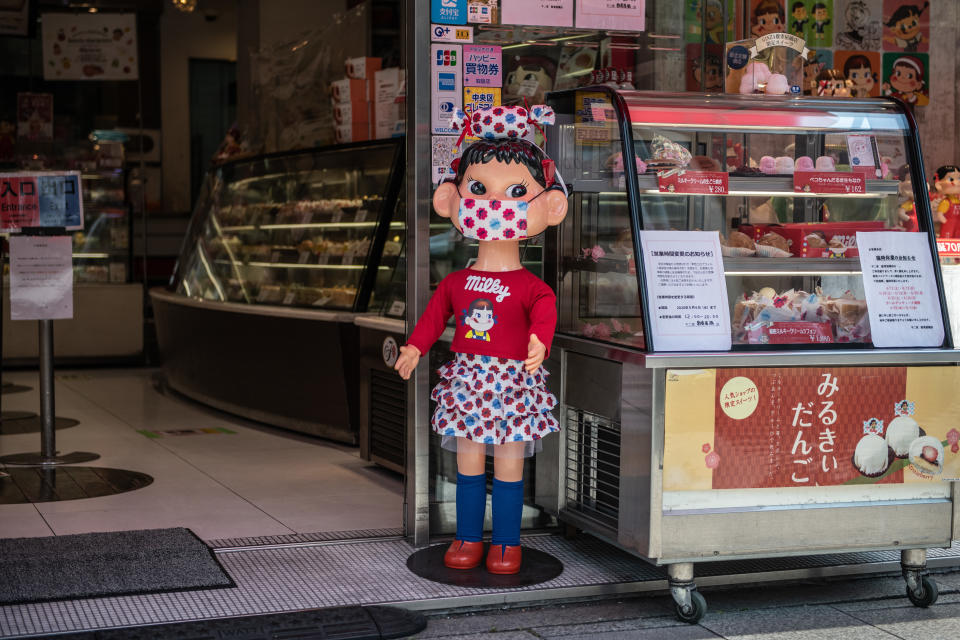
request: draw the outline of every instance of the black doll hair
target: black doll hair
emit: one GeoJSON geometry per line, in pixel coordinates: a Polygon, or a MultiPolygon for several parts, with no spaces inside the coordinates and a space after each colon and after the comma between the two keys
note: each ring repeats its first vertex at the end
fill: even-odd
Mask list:
{"type": "MultiPolygon", "coordinates": [[[[869,68],[873,73],[873,66],[870,60],[866,56],[857,54],[852,56],[845,61],[843,69],[844,76],[848,76],[853,69],[862,68],[869,68]]],[[[876,74],[873,74],[875,79],[876,74]]]]}
{"type": "Polygon", "coordinates": [[[826,4],[822,2],[817,2],[813,7],[813,11],[816,11],[822,9],[826,10],[827,8],[826,4]]]}
{"type": "Polygon", "coordinates": [[[792,4],[790,12],[791,12],[791,14],[799,8],[800,8],[804,7],[804,3],[802,0],[798,0],[792,4]]]}
{"type": "Polygon", "coordinates": [[[458,185],[462,182],[466,171],[472,164],[485,164],[494,159],[507,164],[514,162],[521,164],[528,169],[533,179],[543,187],[547,187],[543,164],[546,159],[545,153],[530,141],[503,138],[491,140],[481,140],[472,144],[465,149],[458,165],[454,182],[458,185]]]}
{"type": "Polygon", "coordinates": [[[784,7],[782,3],[777,0],[763,0],[758,3],[754,10],[753,15],[755,18],[772,13],[778,15],[778,16],[782,23],[784,19],[784,7]]]}
{"type": "Polygon", "coordinates": [[[946,177],[948,173],[960,171],[960,168],[955,165],[945,165],[938,168],[935,173],[937,180],[941,180],[946,177]]]}
{"type": "Polygon", "coordinates": [[[917,15],[918,17],[929,7],[929,1],[925,1],[922,7],[915,5],[903,5],[899,6],[885,25],[886,26],[892,28],[900,21],[912,15],[917,15]]]}

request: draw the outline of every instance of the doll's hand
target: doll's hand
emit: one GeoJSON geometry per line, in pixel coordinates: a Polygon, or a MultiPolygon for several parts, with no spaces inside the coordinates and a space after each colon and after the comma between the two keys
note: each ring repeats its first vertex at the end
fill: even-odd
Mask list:
{"type": "Polygon", "coordinates": [[[531,334],[528,346],[528,356],[524,363],[527,372],[532,373],[540,367],[546,355],[546,348],[535,334],[531,334]]]}
{"type": "Polygon", "coordinates": [[[417,365],[421,355],[419,351],[416,347],[409,345],[399,347],[400,354],[394,366],[394,368],[404,380],[408,380],[417,365]]]}

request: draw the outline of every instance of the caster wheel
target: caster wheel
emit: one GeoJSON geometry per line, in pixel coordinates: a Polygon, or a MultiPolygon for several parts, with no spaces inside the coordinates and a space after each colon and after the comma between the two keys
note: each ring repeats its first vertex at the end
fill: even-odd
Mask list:
{"type": "Polygon", "coordinates": [[[707,605],[704,597],[698,591],[692,591],[690,595],[691,597],[691,603],[689,611],[685,612],[680,605],[676,605],[676,615],[678,620],[691,624],[697,624],[703,617],[707,609],[707,605]]]}
{"type": "Polygon", "coordinates": [[[923,576],[921,580],[922,591],[918,595],[908,587],[907,590],[907,596],[913,605],[919,607],[924,608],[928,607],[936,602],[939,596],[937,583],[928,576],[923,576]]]}

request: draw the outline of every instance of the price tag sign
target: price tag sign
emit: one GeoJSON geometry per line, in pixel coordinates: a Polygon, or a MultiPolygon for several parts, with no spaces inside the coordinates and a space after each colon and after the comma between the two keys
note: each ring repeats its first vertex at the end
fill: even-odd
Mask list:
{"type": "Polygon", "coordinates": [[[960,240],[936,238],[938,253],[940,257],[960,257],[960,240]]]}
{"type": "Polygon", "coordinates": [[[864,173],[856,172],[815,172],[799,171],[794,173],[794,191],[800,193],[823,194],[866,194],[866,177],[864,173]]]}
{"type": "Polygon", "coordinates": [[[650,308],[653,347],[657,351],[728,351],[731,347],[730,312],[718,233],[690,231],[641,231],[641,242],[645,266],[644,270],[650,308]]]}
{"type": "Polygon", "coordinates": [[[711,195],[726,195],[729,191],[729,177],[727,172],[687,171],[681,174],[673,174],[665,177],[658,174],[658,188],[661,193],[696,194],[711,195]]]}
{"type": "Polygon", "coordinates": [[[857,239],[873,344],[877,347],[937,347],[943,343],[944,330],[937,286],[934,275],[934,268],[926,234],[897,232],[857,232],[857,239]]]}

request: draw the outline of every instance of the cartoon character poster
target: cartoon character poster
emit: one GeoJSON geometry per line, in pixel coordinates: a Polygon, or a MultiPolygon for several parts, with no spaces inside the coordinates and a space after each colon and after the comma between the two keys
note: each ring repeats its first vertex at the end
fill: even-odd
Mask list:
{"type": "Polygon", "coordinates": [[[494,314],[492,300],[485,298],[478,298],[471,302],[468,309],[464,310],[462,322],[466,329],[465,338],[489,342],[492,340],[490,332],[496,322],[496,318],[494,314]]]}
{"type": "Polygon", "coordinates": [[[786,32],[786,23],[785,4],[784,0],[751,0],[750,29],[752,37],[760,37],[771,33],[786,32]]]}
{"type": "Polygon", "coordinates": [[[723,93],[723,67],[722,63],[723,53],[721,45],[707,45],[705,55],[703,55],[703,47],[698,43],[691,43],[686,46],[687,63],[686,68],[686,90],[695,92],[718,93],[723,93]]]}
{"type": "MultiPolygon", "coordinates": [[[[723,31],[723,0],[687,0],[685,7],[684,20],[684,31],[686,41],[699,43],[705,40],[702,36],[704,21],[704,17],[706,24],[706,36],[705,41],[709,44],[720,44],[724,42],[723,31]]],[[[727,40],[734,40],[734,21],[736,13],[735,0],[726,0],[727,22],[727,40]]]]}
{"type": "Polygon", "coordinates": [[[880,79],[881,65],[881,58],[879,52],[867,51],[836,51],[834,55],[834,67],[842,72],[851,96],[855,98],[872,97],[879,97],[881,85],[880,79]]]}
{"type": "Polygon", "coordinates": [[[929,105],[929,55],[924,53],[907,54],[893,53],[884,53],[883,58],[883,83],[881,88],[883,96],[891,96],[901,99],[911,108],[929,105]]]}
{"type": "Polygon", "coordinates": [[[882,22],[882,0],[835,0],[835,44],[837,48],[847,50],[879,50],[881,46],[882,22]]]}
{"type": "Polygon", "coordinates": [[[791,34],[801,37],[806,38],[807,27],[810,21],[810,17],[805,0],[788,0],[787,6],[789,14],[787,17],[789,27],[788,30],[791,34]]]}
{"type": "Polygon", "coordinates": [[[831,47],[833,42],[834,8],[834,0],[807,0],[809,20],[806,26],[806,40],[809,47],[831,47]]]}
{"type": "Polygon", "coordinates": [[[883,9],[883,50],[888,51],[899,51],[911,53],[929,51],[930,27],[930,2],[923,0],[884,0],[883,9]]]}

